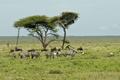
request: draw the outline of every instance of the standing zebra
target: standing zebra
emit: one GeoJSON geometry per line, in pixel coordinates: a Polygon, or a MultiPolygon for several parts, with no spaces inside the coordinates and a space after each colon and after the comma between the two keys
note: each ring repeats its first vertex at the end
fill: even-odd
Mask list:
{"type": "Polygon", "coordinates": [[[14,58],[16,58],[16,53],[14,51],[12,54],[13,59],[14,58]]]}
{"type": "Polygon", "coordinates": [[[54,56],[51,52],[47,51],[46,52],[46,58],[47,58],[51,57],[49,58],[53,57],[54,59],[54,56]]]}
{"type": "Polygon", "coordinates": [[[57,51],[56,57],[57,55],[57,57],[61,57],[62,56],[62,52],[61,51],[57,51]]]}
{"type": "Polygon", "coordinates": [[[39,58],[40,58],[40,54],[37,52],[36,51],[32,51],[31,53],[31,57],[33,60],[34,57],[39,58]]]}
{"type": "Polygon", "coordinates": [[[30,57],[30,53],[28,52],[24,52],[22,50],[19,54],[21,59],[27,57],[31,58],[30,57]]]}
{"type": "Polygon", "coordinates": [[[76,52],[75,53],[75,49],[74,49],[70,51],[65,51],[65,58],[67,55],[71,55],[69,56],[74,57],[76,52]]]}

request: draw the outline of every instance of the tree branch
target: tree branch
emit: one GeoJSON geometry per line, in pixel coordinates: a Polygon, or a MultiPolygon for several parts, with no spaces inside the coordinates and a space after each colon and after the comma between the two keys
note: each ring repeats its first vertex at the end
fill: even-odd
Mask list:
{"type": "Polygon", "coordinates": [[[41,38],[39,38],[39,37],[34,35],[29,29],[27,29],[29,33],[30,31],[30,34],[28,34],[38,39],[42,42],[41,38]]]}
{"type": "Polygon", "coordinates": [[[65,28],[65,26],[61,23],[58,24],[63,28],[65,28]]]}
{"type": "Polygon", "coordinates": [[[43,41],[43,36],[41,30],[39,34],[39,31],[36,31],[36,33],[41,37],[42,43],[43,41]]]}
{"type": "Polygon", "coordinates": [[[53,41],[55,41],[55,39],[48,41],[47,45],[48,45],[53,41]]]}
{"type": "Polygon", "coordinates": [[[39,37],[32,34],[28,34],[38,39],[42,42],[42,41],[39,37]]]}

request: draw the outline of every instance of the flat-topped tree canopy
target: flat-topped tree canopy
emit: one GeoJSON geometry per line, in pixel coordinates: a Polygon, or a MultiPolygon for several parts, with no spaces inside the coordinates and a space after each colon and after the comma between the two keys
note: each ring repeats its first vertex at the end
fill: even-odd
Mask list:
{"type": "Polygon", "coordinates": [[[50,20],[52,20],[48,17],[47,17],[44,15],[40,16],[42,15],[34,15],[36,16],[31,16],[21,19],[20,19],[14,23],[14,27],[22,27],[32,29],[34,29],[38,27],[43,27],[51,29],[53,29],[57,26],[53,23],[52,24],[50,20]]]}
{"type": "Polygon", "coordinates": [[[21,19],[20,19],[14,23],[14,27],[18,28],[22,28],[22,27],[26,29],[28,29],[26,30],[30,33],[28,34],[36,38],[42,43],[43,49],[47,49],[46,48],[51,42],[56,40],[59,36],[56,32],[57,32],[56,26],[58,25],[52,21],[52,17],[48,17],[44,15],[34,15],[36,16],[31,16],[21,19]],[[50,35],[54,37],[50,40],[47,40],[47,36],[49,36],[50,35]]]}
{"type": "Polygon", "coordinates": [[[69,26],[70,25],[74,23],[76,19],[77,20],[79,18],[78,15],[80,14],[73,12],[62,12],[61,15],[52,17],[51,20],[53,22],[58,24],[62,27],[64,28],[68,28],[69,26]]]}
{"type": "Polygon", "coordinates": [[[67,28],[68,28],[68,26],[74,23],[76,19],[77,21],[78,17],[78,13],[72,12],[62,12],[60,19],[61,23],[67,28]]]}

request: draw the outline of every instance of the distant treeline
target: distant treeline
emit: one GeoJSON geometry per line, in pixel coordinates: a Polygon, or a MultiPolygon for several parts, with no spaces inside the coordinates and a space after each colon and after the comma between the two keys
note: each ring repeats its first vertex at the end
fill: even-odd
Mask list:
{"type": "MultiPolygon", "coordinates": [[[[114,39],[120,39],[120,36],[68,36],[67,39],[72,40],[94,40],[98,39],[96,40],[103,39],[107,39],[105,40],[109,39],[107,40],[111,39],[109,40],[114,39]]],[[[15,36],[0,36],[0,41],[16,41],[17,37],[15,36]]],[[[19,41],[29,41],[38,40],[36,38],[29,36],[20,36],[19,41]]],[[[53,37],[49,36],[48,39],[51,39],[53,37]]],[[[62,39],[62,37],[61,35],[59,39],[62,39]]]]}

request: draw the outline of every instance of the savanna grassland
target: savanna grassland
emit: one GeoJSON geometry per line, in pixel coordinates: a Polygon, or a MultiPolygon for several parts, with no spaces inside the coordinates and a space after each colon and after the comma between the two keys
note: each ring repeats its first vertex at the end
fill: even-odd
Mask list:
{"type": "MultiPolygon", "coordinates": [[[[17,55],[16,59],[15,59],[11,57],[12,53],[9,53],[9,50],[15,47],[16,42],[13,40],[9,39],[9,42],[11,47],[9,49],[7,46],[8,38],[0,38],[0,80],[120,80],[120,37],[79,37],[81,38],[70,37],[70,45],[74,47],[76,49],[81,46],[82,46],[84,50],[83,50],[85,54],[82,54],[82,51],[77,51],[77,52],[74,58],[69,57],[71,56],[63,57],[56,57],[53,59],[46,59],[45,54],[45,52],[41,52],[40,50],[42,47],[40,42],[36,40],[20,40],[19,43],[18,47],[22,48],[24,50],[22,51],[27,51],[28,49],[33,48],[40,53],[41,57],[40,59],[36,58],[32,59],[26,59],[28,58],[22,59],[20,59],[20,57],[18,55],[19,52],[15,52],[18,54],[17,55]],[[112,52],[114,54],[109,54],[112,52]]],[[[62,43],[63,42],[52,42],[50,45],[53,47],[61,48],[60,47],[62,43]]],[[[50,51],[50,47],[46,47],[49,49],[50,51]]],[[[62,50],[63,54],[65,50],[62,50]]],[[[65,46],[68,45],[67,43],[65,46]]]]}

